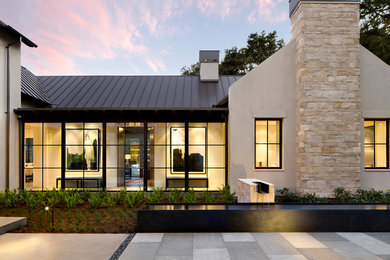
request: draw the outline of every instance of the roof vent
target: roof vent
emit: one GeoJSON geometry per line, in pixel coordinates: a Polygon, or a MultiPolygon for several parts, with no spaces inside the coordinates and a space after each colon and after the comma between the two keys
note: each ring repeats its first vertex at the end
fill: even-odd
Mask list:
{"type": "Polygon", "coordinates": [[[200,81],[203,82],[218,82],[219,80],[219,51],[217,50],[201,50],[199,52],[200,74],[200,81]]]}

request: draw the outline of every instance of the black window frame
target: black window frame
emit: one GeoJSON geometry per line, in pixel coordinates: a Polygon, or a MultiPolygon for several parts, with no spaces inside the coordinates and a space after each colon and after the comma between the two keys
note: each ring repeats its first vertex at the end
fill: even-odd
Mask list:
{"type": "Polygon", "coordinates": [[[367,143],[364,141],[365,129],[364,124],[363,127],[363,157],[364,163],[363,161],[364,169],[367,170],[385,169],[389,169],[389,120],[387,119],[381,119],[377,118],[369,119],[371,118],[366,118],[365,117],[364,122],[369,121],[373,121],[374,123],[373,128],[374,126],[373,134],[374,132],[374,143],[367,143]],[[375,150],[375,146],[376,144],[385,145],[386,147],[386,166],[384,167],[375,167],[375,154],[376,154],[375,150]],[[375,122],[378,121],[385,121],[386,125],[386,143],[376,143],[375,140],[375,122]],[[366,145],[373,145],[374,153],[374,167],[366,167],[365,164],[365,149],[366,145]]]}
{"type": "Polygon", "coordinates": [[[283,130],[283,119],[281,118],[255,118],[254,123],[254,163],[255,169],[282,169],[283,163],[283,155],[282,157],[283,149],[283,134],[282,136],[283,130]],[[256,140],[256,122],[258,121],[267,121],[267,167],[260,167],[256,165],[256,146],[259,144],[265,144],[263,143],[257,143],[256,140]],[[269,167],[268,158],[268,145],[270,144],[274,144],[279,145],[279,166],[277,167],[269,167]],[[268,121],[279,121],[279,143],[269,143],[268,140],[268,121]]]}

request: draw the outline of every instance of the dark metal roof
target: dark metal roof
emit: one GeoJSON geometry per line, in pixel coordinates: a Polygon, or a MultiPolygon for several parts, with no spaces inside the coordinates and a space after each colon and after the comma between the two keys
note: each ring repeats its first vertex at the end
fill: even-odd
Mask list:
{"type": "Polygon", "coordinates": [[[21,38],[21,41],[25,44],[30,47],[38,47],[37,44],[36,44],[22,34],[20,33],[12,27],[11,26],[6,24],[0,20],[0,27],[5,29],[7,32],[8,33],[18,38],[21,38]]]}
{"type": "Polygon", "coordinates": [[[228,90],[231,85],[241,77],[239,76],[220,76],[219,82],[215,83],[204,83],[200,82],[199,76],[37,76],[38,80],[46,92],[51,101],[52,107],[66,109],[173,109],[211,108],[228,95],[228,90]]]}
{"type": "Polygon", "coordinates": [[[42,87],[38,79],[35,75],[25,68],[21,66],[21,92],[24,94],[29,96],[46,103],[49,104],[51,103],[50,100],[45,91],[42,87]]]}

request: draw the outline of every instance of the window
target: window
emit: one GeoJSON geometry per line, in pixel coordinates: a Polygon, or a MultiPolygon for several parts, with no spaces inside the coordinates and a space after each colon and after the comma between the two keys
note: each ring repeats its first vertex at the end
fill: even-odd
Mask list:
{"type": "Polygon", "coordinates": [[[364,121],[364,164],[366,169],[387,169],[388,167],[388,120],[374,120],[370,119],[364,121]]]}
{"type": "Polygon", "coordinates": [[[23,164],[24,168],[24,188],[30,190],[50,190],[54,187],[56,187],[56,180],[61,177],[61,123],[24,123],[24,155],[23,153],[24,160],[23,164]]]}
{"type": "Polygon", "coordinates": [[[281,152],[282,134],[281,130],[282,120],[280,119],[256,119],[255,122],[255,169],[263,169],[276,168],[280,169],[282,167],[281,162],[281,152]]]}

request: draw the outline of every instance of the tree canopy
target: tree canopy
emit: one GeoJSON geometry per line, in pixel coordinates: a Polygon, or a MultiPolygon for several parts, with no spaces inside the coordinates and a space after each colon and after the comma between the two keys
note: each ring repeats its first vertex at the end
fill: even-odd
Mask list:
{"type": "Polygon", "coordinates": [[[360,43],[380,58],[385,62],[390,65],[390,0],[363,0],[360,5],[360,18],[361,24],[360,43]]]}
{"type": "MultiPolygon", "coordinates": [[[[282,47],[285,45],[283,39],[278,40],[276,31],[266,34],[264,30],[259,34],[257,33],[253,33],[248,36],[247,42],[247,46],[239,49],[236,46],[225,50],[225,55],[219,66],[219,71],[220,75],[244,75],[266,59],[282,47]]],[[[188,66],[184,66],[181,70],[182,75],[199,75],[199,63],[188,66]]]]}

